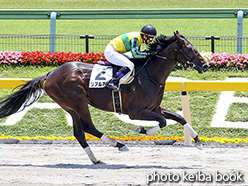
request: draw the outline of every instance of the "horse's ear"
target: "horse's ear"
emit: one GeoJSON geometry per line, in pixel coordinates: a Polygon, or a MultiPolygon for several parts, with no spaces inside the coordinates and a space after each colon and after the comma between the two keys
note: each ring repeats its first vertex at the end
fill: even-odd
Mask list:
{"type": "Polygon", "coordinates": [[[174,34],[175,36],[180,34],[179,33],[177,30],[175,33],[174,31],[174,34]]]}
{"type": "Polygon", "coordinates": [[[177,31],[173,33],[175,34],[174,35],[176,39],[179,39],[180,37],[178,31],[177,31]]]}
{"type": "Polygon", "coordinates": [[[175,38],[179,41],[180,41],[184,40],[182,39],[179,32],[178,31],[174,32],[174,34],[175,38]]]}

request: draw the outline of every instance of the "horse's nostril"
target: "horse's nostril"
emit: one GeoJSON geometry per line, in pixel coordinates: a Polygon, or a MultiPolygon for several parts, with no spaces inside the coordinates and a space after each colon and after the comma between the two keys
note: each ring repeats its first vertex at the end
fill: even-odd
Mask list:
{"type": "Polygon", "coordinates": [[[194,67],[194,64],[193,63],[189,63],[189,64],[190,67],[194,67]]]}
{"type": "Polygon", "coordinates": [[[204,64],[203,67],[204,69],[208,69],[210,66],[208,64],[204,64]]]}

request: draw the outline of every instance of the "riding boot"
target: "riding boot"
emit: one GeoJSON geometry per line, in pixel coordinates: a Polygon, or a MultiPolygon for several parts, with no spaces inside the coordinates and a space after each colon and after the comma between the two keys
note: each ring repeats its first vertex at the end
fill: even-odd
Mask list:
{"type": "Polygon", "coordinates": [[[111,79],[107,85],[107,88],[114,89],[112,90],[117,90],[118,88],[119,83],[120,79],[126,75],[130,70],[128,67],[122,67],[116,74],[114,77],[114,78],[111,79]]]}

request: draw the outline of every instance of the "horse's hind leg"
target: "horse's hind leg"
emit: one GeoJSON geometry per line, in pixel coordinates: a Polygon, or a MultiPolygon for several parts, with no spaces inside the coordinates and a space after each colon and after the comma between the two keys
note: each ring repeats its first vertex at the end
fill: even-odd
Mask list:
{"type": "MultiPolygon", "coordinates": [[[[84,116],[81,116],[80,114],[80,118],[82,125],[84,131],[103,140],[105,142],[109,144],[114,147],[116,147],[120,150],[118,151],[128,151],[128,148],[123,144],[111,138],[97,130],[92,121],[91,120],[90,114],[88,110],[87,114],[84,111],[84,116]]],[[[88,109],[88,107],[86,108],[88,109]]]]}
{"type": "MultiPolygon", "coordinates": [[[[77,120],[78,120],[75,124],[79,126],[77,127],[81,127],[82,130],[97,137],[101,139],[107,143],[114,147],[116,147],[121,151],[128,151],[128,149],[124,144],[120,143],[97,130],[94,125],[91,119],[90,113],[89,112],[88,105],[86,102],[85,104],[81,104],[76,110],[78,117],[77,115],[77,120]]],[[[79,134],[80,136],[80,133],[79,134]]]]}
{"type": "MultiPolygon", "coordinates": [[[[86,143],[85,135],[84,131],[79,128],[79,130],[77,127],[73,127],[74,133],[74,135],[84,149],[90,160],[95,164],[103,164],[103,162],[100,162],[102,161],[96,159],[87,142],[86,143]],[[80,135],[78,135],[79,133],[79,131],[81,131],[80,135]]],[[[77,125],[72,125],[75,126],[77,125]]]]}
{"type": "Polygon", "coordinates": [[[82,127],[83,125],[83,130],[88,133],[101,139],[105,142],[109,144],[114,147],[118,147],[119,151],[128,151],[128,148],[123,144],[119,142],[98,131],[93,124],[92,122],[92,124],[88,124],[84,122],[85,121],[81,119],[82,124],[83,123],[82,127]]]}
{"type": "Polygon", "coordinates": [[[91,161],[95,164],[101,164],[104,162],[100,162],[102,161],[96,159],[87,142],[86,141],[85,136],[85,132],[84,134],[83,128],[81,124],[81,122],[78,116],[74,111],[64,108],[62,109],[66,110],[72,116],[73,122],[73,129],[75,138],[76,138],[85,151],[91,161]]]}
{"type": "Polygon", "coordinates": [[[197,148],[202,149],[202,144],[199,138],[197,133],[186,121],[181,115],[173,112],[169,110],[162,106],[160,106],[161,112],[163,116],[167,119],[171,119],[176,121],[183,125],[186,131],[187,130],[191,136],[195,141],[196,145],[197,148]]]}

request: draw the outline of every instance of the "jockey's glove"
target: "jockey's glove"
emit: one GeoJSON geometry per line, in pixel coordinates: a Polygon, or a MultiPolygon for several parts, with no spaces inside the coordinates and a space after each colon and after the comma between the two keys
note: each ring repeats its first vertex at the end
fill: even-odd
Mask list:
{"type": "Polygon", "coordinates": [[[151,51],[147,53],[149,54],[147,55],[153,56],[158,54],[158,52],[156,51],[151,51]]]}

